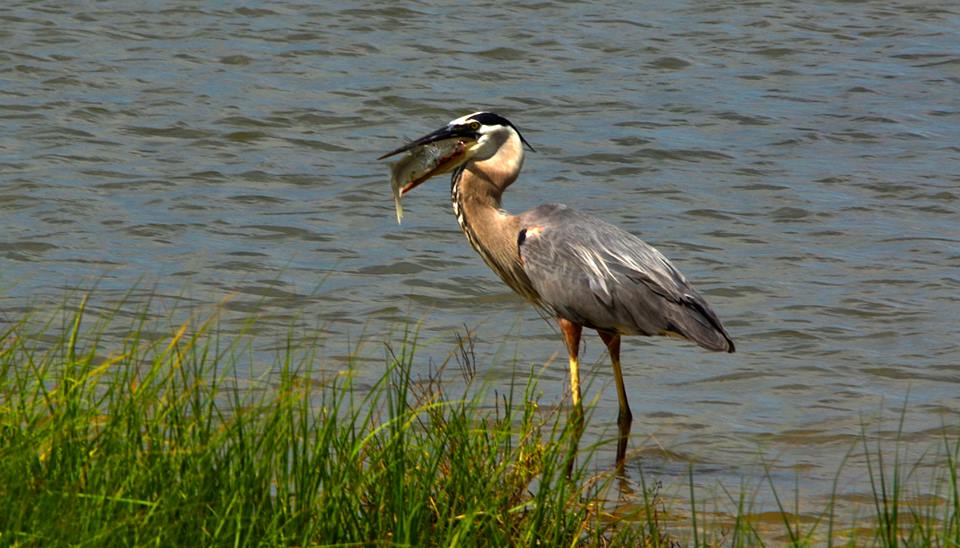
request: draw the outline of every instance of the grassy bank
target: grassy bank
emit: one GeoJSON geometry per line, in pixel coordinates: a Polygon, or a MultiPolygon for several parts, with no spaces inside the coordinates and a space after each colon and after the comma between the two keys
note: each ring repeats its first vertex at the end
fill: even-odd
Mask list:
{"type": "MultiPolygon", "coordinates": [[[[571,477],[566,474],[575,440],[562,412],[541,410],[536,401],[536,378],[531,374],[524,390],[494,399],[479,389],[451,395],[437,378],[415,377],[415,336],[387,345],[384,373],[374,387],[355,388],[349,366],[339,373],[324,369],[313,352],[290,349],[278,354],[271,375],[252,385],[237,370],[251,359],[246,336],[219,337],[215,320],[184,323],[160,337],[144,316],[133,320],[85,318],[82,304],[66,322],[41,324],[24,319],[0,332],[0,545],[306,545],[325,544],[432,545],[658,545],[683,544],[763,545],[742,503],[731,519],[722,522],[694,513],[680,524],[646,486],[636,496],[635,512],[616,520],[606,510],[615,475],[588,471],[590,448],[581,446],[571,477]]],[[[960,545],[955,442],[946,441],[945,491],[938,504],[916,509],[902,504],[907,467],[902,463],[875,462],[876,515],[869,529],[837,527],[831,509],[824,509],[822,519],[798,525],[785,516],[779,537],[795,543],[960,545]]]]}
{"type": "Polygon", "coordinates": [[[537,412],[531,381],[525,394],[507,394],[493,410],[474,397],[447,397],[440,383],[411,378],[415,347],[411,340],[400,341],[388,357],[382,378],[372,389],[355,390],[350,373],[321,374],[311,353],[286,352],[279,356],[272,379],[255,389],[239,382],[235,366],[244,359],[242,344],[215,336],[212,323],[184,324],[166,338],[147,340],[145,323],[135,322],[122,342],[101,343],[110,321],[91,324],[81,311],[61,330],[47,324],[39,333],[25,334],[27,322],[12,326],[3,335],[0,357],[2,432],[0,439],[0,542],[46,545],[50,543],[200,545],[377,543],[402,545],[447,544],[569,544],[577,539],[599,542],[618,535],[591,510],[601,485],[576,469],[571,482],[564,477],[571,446],[561,415],[537,412]]]}

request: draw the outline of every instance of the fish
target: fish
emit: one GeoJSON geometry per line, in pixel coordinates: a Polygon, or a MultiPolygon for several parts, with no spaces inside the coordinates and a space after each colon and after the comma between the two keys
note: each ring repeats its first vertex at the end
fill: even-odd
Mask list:
{"type": "Polygon", "coordinates": [[[431,177],[448,171],[457,164],[456,160],[460,158],[466,151],[466,143],[460,138],[451,138],[428,143],[409,150],[401,160],[390,164],[391,172],[391,185],[393,193],[398,224],[402,224],[403,212],[401,201],[403,194],[431,177]]]}

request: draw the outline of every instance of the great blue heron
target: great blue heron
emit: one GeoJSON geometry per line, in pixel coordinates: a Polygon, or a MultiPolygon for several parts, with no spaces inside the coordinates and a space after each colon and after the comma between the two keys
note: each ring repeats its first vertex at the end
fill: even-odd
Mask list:
{"type": "Polygon", "coordinates": [[[545,204],[515,216],[501,209],[501,197],[508,186],[516,180],[524,161],[524,145],[531,148],[512,123],[496,113],[478,112],[455,119],[442,128],[382,156],[381,159],[436,142],[458,138],[457,152],[434,171],[412,181],[399,191],[402,196],[433,175],[452,170],[451,197],[455,217],[471,245],[507,285],[533,305],[556,317],[568,351],[571,395],[574,415],[582,427],[582,415],[578,354],[582,327],[595,329],[610,353],[619,403],[618,425],[621,431],[616,460],[622,465],[632,417],[622,375],[620,356],[620,335],[672,335],[686,338],[709,350],[734,352],[734,343],[713,310],[677,269],[660,252],[633,235],[610,224],[561,205],[545,204]]]}

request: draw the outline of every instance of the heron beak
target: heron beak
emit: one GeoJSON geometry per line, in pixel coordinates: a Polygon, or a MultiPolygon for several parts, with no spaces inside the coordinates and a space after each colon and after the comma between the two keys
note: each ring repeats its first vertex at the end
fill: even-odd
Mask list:
{"type": "Polygon", "coordinates": [[[412,150],[418,147],[439,141],[456,138],[461,138],[467,141],[476,141],[477,137],[476,133],[464,127],[454,126],[448,125],[398,148],[379,157],[378,161],[400,153],[412,150]]]}

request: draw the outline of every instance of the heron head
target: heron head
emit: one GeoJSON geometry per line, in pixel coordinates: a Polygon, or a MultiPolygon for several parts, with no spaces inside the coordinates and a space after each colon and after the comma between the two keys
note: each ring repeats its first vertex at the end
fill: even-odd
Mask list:
{"type": "Polygon", "coordinates": [[[512,150],[510,161],[517,163],[517,170],[522,162],[522,145],[526,145],[530,150],[534,150],[509,120],[495,113],[481,111],[455,119],[439,129],[383,155],[378,159],[383,159],[403,152],[414,151],[418,148],[436,142],[456,139],[462,146],[456,147],[455,151],[446,156],[430,171],[403,189],[404,194],[424,181],[436,175],[450,172],[470,161],[483,161],[491,159],[510,145],[512,150]]]}
{"type": "Polygon", "coordinates": [[[472,159],[478,161],[486,160],[498,154],[504,146],[512,141],[517,144],[518,153],[522,156],[522,145],[526,145],[531,151],[535,150],[522,136],[517,128],[507,119],[495,113],[481,111],[461,117],[450,122],[447,126],[468,126],[474,131],[475,141],[467,150],[467,159],[472,159]]]}

